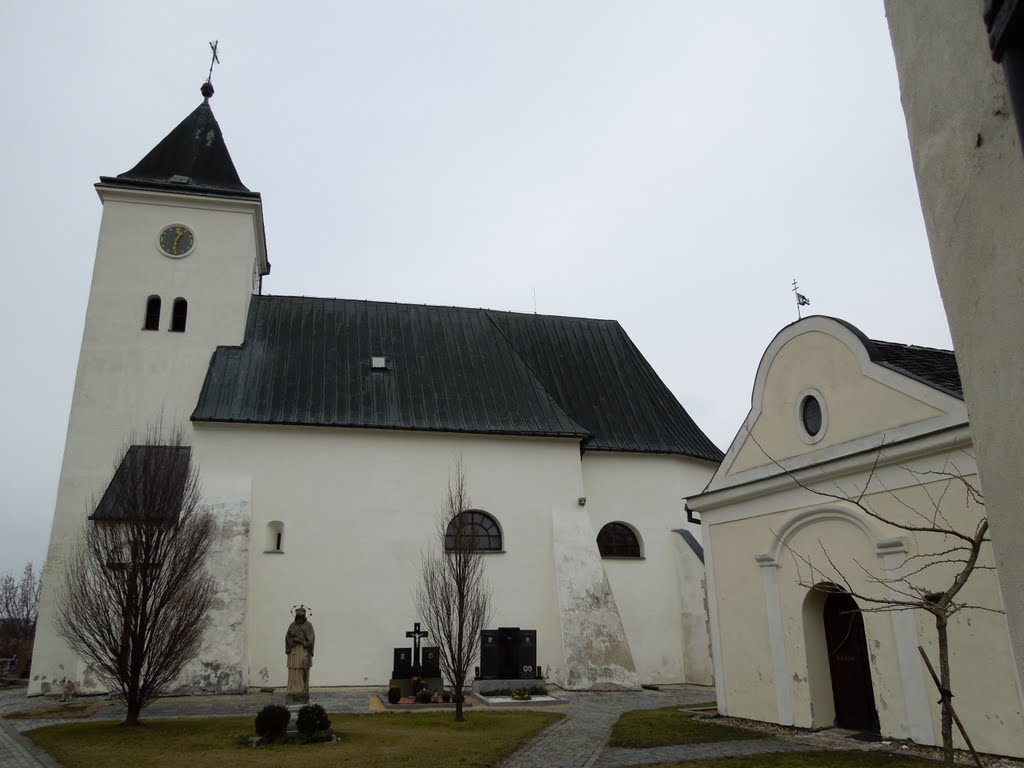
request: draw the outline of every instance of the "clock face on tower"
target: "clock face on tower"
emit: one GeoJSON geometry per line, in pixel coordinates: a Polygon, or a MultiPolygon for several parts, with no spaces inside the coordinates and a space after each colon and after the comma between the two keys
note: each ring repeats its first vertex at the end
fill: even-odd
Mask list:
{"type": "Polygon", "coordinates": [[[188,227],[178,224],[174,224],[164,228],[159,235],[158,241],[161,251],[168,256],[177,258],[185,256],[193,249],[195,242],[194,234],[188,227]]]}

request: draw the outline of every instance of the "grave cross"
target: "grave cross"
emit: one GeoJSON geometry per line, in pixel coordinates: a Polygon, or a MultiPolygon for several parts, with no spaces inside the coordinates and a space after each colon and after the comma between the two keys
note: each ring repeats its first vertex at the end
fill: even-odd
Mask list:
{"type": "Polygon", "coordinates": [[[428,637],[428,632],[421,629],[420,622],[415,622],[413,630],[407,631],[405,637],[413,639],[414,644],[413,659],[413,669],[417,674],[420,670],[420,642],[422,638],[428,637]]]}

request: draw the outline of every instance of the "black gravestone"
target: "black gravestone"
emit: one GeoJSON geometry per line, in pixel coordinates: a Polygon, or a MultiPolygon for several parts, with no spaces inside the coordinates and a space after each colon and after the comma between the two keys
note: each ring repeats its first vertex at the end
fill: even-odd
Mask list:
{"type": "Polygon", "coordinates": [[[518,679],[532,679],[537,677],[536,666],[536,657],[537,653],[536,648],[536,630],[520,630],[518,634],[517,675],[518,679]]]}
{"type": "Polygon", "coordinates": [[[480,657],[481,661],[480,672],[481,679],[498,679],[499,657],[498,630],[483,630],[481,633],[481,644],[480,657]]]}
{"type": "Polygon", "coordinates": [[[498,632],[499,637],[498,641],[499,645],[498,678],[503,679],[515,679],[519,677],[518,670],[517,656],[519,641],[519,627],[499,627],[498,632]]]}
{"type": "Polygon", "coordinates": [[[440,677],[440,649],[437,647],[424,647],[422,650],[422,673],[424,677],[440,677]]]}
{"type": "Polygon", "coordinates": [[[412,666],[412,649],[408,648],[394,648],[394,659],[392,675],[392,679],[406,679],[411,676],[412,666]]]}

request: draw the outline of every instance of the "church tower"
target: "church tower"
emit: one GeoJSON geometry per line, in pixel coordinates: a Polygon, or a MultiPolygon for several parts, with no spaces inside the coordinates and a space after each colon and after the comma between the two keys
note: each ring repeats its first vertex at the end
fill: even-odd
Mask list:
{"type": "Polygon", "coordinates": [[[113,473],[113,463],[128,440],[161,420],[165,428],[179,424],[190,435],[190,418],[215,347],[241,343],[251,296],[260,292],[262,277],[269,273],[260,193],[250,191],[240,180],[209,102],[214,90],[209,81],[202,86],[203,102],[131,169],[115,177],[101,177],[96,187],[103,209],[44,580],[29,694],[45,692],[63,676],[88,686],[87,674],[54,631],[54,595],[63,577],[63,560],[113,473]]]}

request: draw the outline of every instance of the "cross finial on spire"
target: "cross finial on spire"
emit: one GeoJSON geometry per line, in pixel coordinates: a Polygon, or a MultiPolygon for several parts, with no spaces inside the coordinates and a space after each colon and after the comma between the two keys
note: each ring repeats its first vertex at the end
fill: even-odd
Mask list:
{"type": "Polygon", "coordinates": [[[208,42],[212,52],[210,67],[206,81],[201,88],[201,93],[207,101],[213,95],[214,91],[212,83],[212,72],[215,64],[219,63],[218,52],[218,45],[219,41],[208,42]]]}

